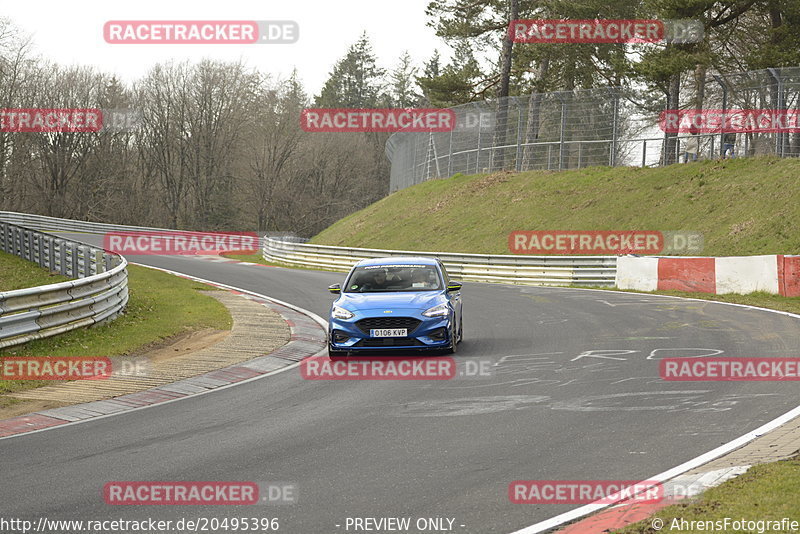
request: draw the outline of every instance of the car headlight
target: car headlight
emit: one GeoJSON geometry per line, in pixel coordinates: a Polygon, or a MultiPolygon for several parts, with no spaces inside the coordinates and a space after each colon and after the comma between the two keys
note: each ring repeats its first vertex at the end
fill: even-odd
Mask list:
{"type": "Polygon", "coordinates": [[[337,319],[343,319],[345,320],[354,317],[354,314],[350,311],[338,306],[333,306],[332,311],[332,316],[337,319]]]}
{"type": "Polygon", "coordinates": [[[449,308],[447,304],[443,303],[425,310],[422,314],[427,317],[438,317],[445,316],[449,315],[449,308]]]}

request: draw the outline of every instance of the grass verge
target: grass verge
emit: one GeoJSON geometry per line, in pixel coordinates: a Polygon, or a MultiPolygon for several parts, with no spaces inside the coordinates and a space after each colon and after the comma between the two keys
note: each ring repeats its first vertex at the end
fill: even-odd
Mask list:
{"type": "Polygon", "coordinates": [[[509,172],[454,177],[429,181],[396,192],[362,210],[340,220],[313,238],[311,243],[355,247],[490,254],[508,254],[508,234],[516,230],[585,230],[696,231],[704,234],[705,246],[702,255],[717,256],[800,253],[800,190],[797,186],[800,162],[797,158],[780,159],[763,157],[707,161],[654,168],[596,167],[560,172],[549,171],[509,172]]]}
{"type": "Polygon", "coordinates": [[[69,278],[56,274],[51,274],[48,270],[44,269],[33,263],[8,253],[0,251],[0,291],[9,291],[27,288],[42,285],[53,284],[70,280],[69,278]]]}
{"type": "MultiPolygon", "coordinates": [[[[38,340],[16,347],[0,350],[0,356],[24,356],[37,357],[60,356],[116,356],[131,355],[163,343],[177,335],[208,328],[227,330],[232,327],[232,319],[226,307],[215,299],[198,291],[211,291],[211,287],[155,270],[129,264],[129,302],[125,313],[110,323],[77,330],[49,338],[38,340]]],[[[0,394],[39,386],[48,382],[34,381],[0,381],[0,394]]],[[[6,263],[7,257],[0,259],[0,273],[6,263]]]]}
{"type": "Polygon", "coordinates": [[[691,522],[724,521],[726,517],[732,520],[765,521],[780,521],[784,518],[800,522],[800,455],[790,459],[754,466],[744,474],[707,491],[689,501],[664,508],[649,518],[614,532],[621,534],[652,534],[660,531],[652,527],[654,518],[660,519],[664,525],[660,532],[680,532],[684,534],[702,532],[793,532],[784,528],[775,528],[754,527],[734,530],[732,526],[726,528],[714,523],[700,525],[688,523],[682,525],[681,521],[691,522]]]}

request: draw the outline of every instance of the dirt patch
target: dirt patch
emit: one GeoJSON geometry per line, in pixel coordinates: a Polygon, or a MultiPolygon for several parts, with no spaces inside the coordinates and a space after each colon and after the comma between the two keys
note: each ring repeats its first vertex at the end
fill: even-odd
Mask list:
{"type": "Polygon", "coordinates": [[[144,356],[149,358],[153,362],[162,361],[209,347],[223,340],[230,334],[229,330],[205,329],[177,335],[155,346],[151,346],[145,352],[134,354],[139,357],[144,356]]]}
{"type": "Polygon", "coordinates": [[[516,173],[512,171],[499,171],[478,180],[473,181],[470,185],[470,190],[473,192],[479,191],[493,186],[494,185],[507,182],[516,173]]]}
{"type": "Polygon", "coordinates": [[[749,220],[739,223],[732,225],[728,236],[735,236],[741,233],[747,233],[753,226],[755,222],[754,218],[749,220]]]}

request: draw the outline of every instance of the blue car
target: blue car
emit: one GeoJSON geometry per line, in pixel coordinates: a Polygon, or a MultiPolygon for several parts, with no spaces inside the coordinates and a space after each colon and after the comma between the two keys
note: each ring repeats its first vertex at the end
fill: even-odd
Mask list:
{"type": "Polygon", "coordinates": [[[462,340],[462,320],[461,283],[450,280],[440,260],[417,257],[391,257],[361,260],[350,271],[343,286],[336,284],[330,286],[328,291],[339,296],[332,304],[329,320],[328,341],[329,356],[334,357],[365,351],[386,350],[443,350],[450,353],[456,352],[458,342],[462,340]]]}

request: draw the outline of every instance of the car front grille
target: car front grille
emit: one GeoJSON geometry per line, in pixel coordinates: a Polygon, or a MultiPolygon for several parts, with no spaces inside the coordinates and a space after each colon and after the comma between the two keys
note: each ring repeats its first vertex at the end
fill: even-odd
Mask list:
{"type": "Polygon", "coordinates": [[[421,322],[420,320],[412,317],[376,317],[372,318],[365,318],[360,320],[355,323],[362,332],[369,335],[371,329],[390,329],[405,328],[409,334],[413,332],[421,322]]]}

